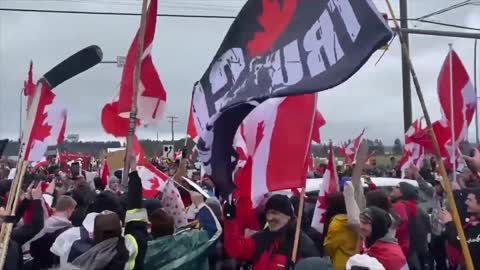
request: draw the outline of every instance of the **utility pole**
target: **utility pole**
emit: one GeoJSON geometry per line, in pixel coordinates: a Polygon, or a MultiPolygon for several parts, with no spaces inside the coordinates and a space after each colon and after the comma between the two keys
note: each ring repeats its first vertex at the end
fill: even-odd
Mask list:
{"type": "Polygon", "coordinates": [[[170,124],[171,122],[171,131],[172,139],[171,137],[172,145],[174,145],[174,124],[179,121],[175,120],[179,118],[175,116],[168,116],[167,119],[168,117],[170,124]]]}
{"type": "MultiPolygon", "coordinates": [[[[408,54],[407,56],[402,49],[402,74],[403,96],[403,100],[404,122],[404,129],[405,133],[410,127],[412,122],[412,113],[411,90],[411,84],[410,69],[408,63],[408,54]]],[[[402,29],[408,29],[408,15],[407,0],[400,0],[400,23],[402,29]]],[[[408,33],[402,32],[403,36],[407,50],[409,50],[409,40],[408,33]]]]}

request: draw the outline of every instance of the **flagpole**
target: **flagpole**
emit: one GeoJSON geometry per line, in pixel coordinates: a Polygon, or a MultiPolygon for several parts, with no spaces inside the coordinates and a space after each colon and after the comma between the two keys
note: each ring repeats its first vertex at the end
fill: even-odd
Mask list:
{"type": "MultiPolygon", "coordinates": [[[[429,115],[416,73],[411,60],[410,55],[403,38],[402,32],[398,30],[398,34],[401,45],[401,50],[405,53],[407,62],[410,68],[410,72],[412,76],[417,95],[426,121],[429,133],[431,137],[435,152],[436,159],[439,166],[439,170],[442,177],[447,195],[448,201],[451,207],[453,220],[458,233],[459,238],[463,254],[465,259],[465,263],[467,270],[474,270],[474,268],[470,252],[466,240],[464,231],[460,219],[453,194],[451,185],[442,159],[438,141],[434,132],[433,132],[431,120],[429,115]]],[[[385,0],[396,28],[401,29],[396,18],[391,4],[389,0],[385,0]]]]}
{"type": "Polygon", "coordinates": [[[453,89],[453,68],[452,51],[453,53],[452,45],[453,44],[449,43],[449,69],[450,91],[450,112],[451,124],[450,122],[451,129],[452,147],[451,152],[451,156],[450,160],[453,166],[453,174],[452,178],[453,182],[456,182],[456,168],[457,170],[456,163],[456,155],[457,151],[456,147],[455,128],[454,114],[453,89]]]}
{"type": "Polygon", "coordinates": [[[124,167],[122,177],[122,184],[125,189],[128,185],[129,162],[127,162],[132,153],[133,136],[135,135],[136,126],[137,108],[137,97],[139,90],[140,79],[141,69],[141,64],[143,56],[144,44],[145,29],[147,8],[148,4],[148,0],[143,0],[142,8],[142,12],[138,37],[138,49],[134,77],[134,90],[132,98],[132,103],[129,120],[130,119],[127,141],[126,142],[126,147],[124,163],[124,167]]]}

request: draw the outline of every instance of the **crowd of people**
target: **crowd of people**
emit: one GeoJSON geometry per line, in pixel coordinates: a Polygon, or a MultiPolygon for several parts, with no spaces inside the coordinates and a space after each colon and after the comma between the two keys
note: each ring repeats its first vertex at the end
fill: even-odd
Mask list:
{"type": "MultiPolygon", "coordinates": [[[[143,198],[142,182],[137,171],[136,158],[128,159],[130,166],[127,188],[121,186],[121,171],[114,172],[105,188],[97,174],[94,178],[84,172],[77,176],[54,173],[49,168],[33,171],[30,167],[23,181],[22,192],[15,215],[8,217],[1,207],[1,222],[14,224],[11,235],[4,270],[51,269],[157,269],[235,270],[244,269],[264,270],[287,269],[348,269],[427,270],[464,269],[465,265],[458,236],[446,197],[444,181],[436,172],[436,162],[426,162],[423,168],[412,167],[405,172],[405,178],[417,181],[418,185],[403,182],[387,191],[376,186],[368,176],[364,177],[369,186],[364,190],[366,207],[358,206],[353,185],[349,180],[343,183],[339,192],[329,193],[326,199],[327,207],[324,217],[325,227],[321,233],[310,227],[314,209],[310,205],[314,205],[319,196],[307,196],[302,218],[298,249],[294,245],[300,194],[269,194],[259,208],[240,212],[236,201],[216,195],[214,183],[208,177],[200,178],[197,172],[192,178],[210,195],[208,199],[182,179],[186,169],[186,160],[182,159],[168,164],[155,164],[169,176],[171,181],[179,185],[178,194],[186,211],[194,213],[185,225],[179,226],[169,204],[163,205],[162,193],[155,198],[143,198]],[[419,191],[427,194],[431,208],[420,207],[419,191]],[[292,260],[292,253],[297,253],[295,264],[292,260]]],[[[467,166],[456,173],[456,181],[452,182],[455,199],[475,268],[480,270],[480,185],[478,173],[480,160],[466,157],[467,166]]],[[[6,179],[6,166],[3,164],[0,182],[0,204],[6,206],[12,181],[6,179]]],[[[390,169],[392,177],[398,173],[398,167],[394,160],[390,169]]],[[[339,174],[349,176],[352,168],[344,168],[339,174]]],[[[375,171],[375,165],[369,165],[364,173],[375,171]]]]}

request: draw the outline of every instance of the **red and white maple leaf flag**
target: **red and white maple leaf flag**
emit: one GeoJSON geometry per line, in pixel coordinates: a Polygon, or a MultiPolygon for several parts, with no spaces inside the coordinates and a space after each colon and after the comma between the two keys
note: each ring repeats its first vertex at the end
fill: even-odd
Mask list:
{"type": "Polygon", "coordinates": [[[242,197],[251,202],[251,207],[256,208],[267,193],[278,190],[304,187],[306,175],[306,165],[310,155],[309,151],[316,111],[316,94],[311,94],[304,95],[270,99],[259,105],[245,118],[237,131],[234,141],[234,146],[239,157],[238,167],[235,171],[234,183],[240,188],[233,194],[237,197],[242,197]]]}
{"type": "Polygon", "coordinates": [[[362,133],[349,144],[345,146],[341,145],[338,149],[341,154],[345,157],[345,164],[352,164],[355,160],[356,155],[359,147],[361,143],[363,140],[365,129],[363,129],[362,133]]]}
{"type": "Polygon", "coordinates": [[[315,229],[319,232],[323,234],[324,227],[326,222],[326,218],[325,214],[327,209],[327,198],[328,194],[335,192],[339,190],[338,179],[335,162],[333,147],[332,143],[330,141],[329,150],[329,154],[327,168],[324,173],[323,180],[320,185],[318,199],[314,211],[311,227],[315,229]]]}
{"type": "Polygon", "coordinates": [[[402,174],[402,179],[405,175],[405,172],[409,167],[413,165],[420,169],[421,165],[424,158],[425,152],[424,147],[419,144],[415,143],[414,138],[415,134],[421,130],[421,119],[417,119],[411,126],[407,131],[405,135],[405,143],[402,157],[399,164],[402,174]]]}
{"type": "Polygon", "coordinates": [[[25,127],[26,133],[25,131],[26,137],[24,138],[25,144],[25,152],[24,159],[30,161],[38,161],[42,159],[46,151],[48,146],[55,145],[63,142],[66,128],[66,109],[55,102],[55,95],[51,90],[47,84],[40,83],[34,93],[32,100],[31,106],[27,114],[27,123],[25,127]]]}
{"type": "Polygon", "coordinates": [[[163,192],[169,177],[158,169],[152,164],[145,159],[141,159],[138,164],[138,173],[142,181],[143,191],[143,198],[154,198],[158,195],[163,192]]]}
{"type": "MultiPolygon", "coordinates": [[[[157,0],[151,0],[147,11],[145,28],[144,45],[142,56],[140,80],[140,84],[137,99],[137,119],[139,119],[141,125],[148,125],[157,123],[163,114],[165,107],[167,95],[152,60],[151,52],[156,29],[157,11],[157,0]]],[[[134,78],[135,68],[138,52],[139,32],[137,32],[128,52],[122,76],[118,107],[118,111],[119,115],[125,118],[129,118],[134,90],[134,78]]]]}
{"type": "MultiPolygon", "coordinates": [[[[440,148],[441,156],[445,159],[447,167],[453,167],[453,160],[458,160],[459,156],[456,155],[451,157],[452,142],[454,142],[455,148],[465,139],[468,127],[472,121],[477,107],[477,101],[473,85],[463,64],[455,51],[451,50],[447,56],[440,72],[438,80],[438,93],[440,102],[442,109],[442,118],[432,124],[432,128],[437,138],[440,148]],[[452,100],[451,96],[453,96],[453,107],[452,100]],[[452,133],[452,124],[454,133],[452,133]],[[452,115],[452,108],[453,110],[453,118],[452,115]]],[[[435,151],[427,129],[422,129],[413,136],[413,140],[417,143],[423,146],[429,151],[434,153],[435,151]]]]}

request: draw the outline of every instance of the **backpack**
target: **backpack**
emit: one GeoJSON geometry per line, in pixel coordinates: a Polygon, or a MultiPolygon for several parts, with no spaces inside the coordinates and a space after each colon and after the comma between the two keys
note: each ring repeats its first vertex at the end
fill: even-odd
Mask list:
{"type": "Polygon", "coordinates": [[[414,218],[408,206],[405,201],[404,203],[408,217],[409,236],[410,242],[410,253],[415,252],[418,254],[426,254],[428,251],[428,236],[430,233],[430,220],[428,215],[423,209],[416,206],[417,215],[414,218]]]}
{"type": "Polygon", "coordinates": [[[68,256],[68,263],[72,262],[78,257],[87,251],[92,247],[94,246],[93,240],[89,238],[89,234],[88,232],[84,226],[79,226],[80,232],[80,239],[75,241],[72,245],[70,252],[68,256]]]}

